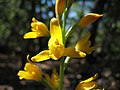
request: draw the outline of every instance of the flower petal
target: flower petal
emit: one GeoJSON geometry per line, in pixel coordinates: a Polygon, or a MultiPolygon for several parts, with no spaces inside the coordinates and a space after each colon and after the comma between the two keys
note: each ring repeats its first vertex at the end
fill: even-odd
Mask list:
{"type": "Polygon", "coordinates": [[[59,42],[56,38],[51,37],[49,40],[48,44],[49,48],[50,56],[52,59],[57,60],[63,55],[64,49],[64,45],[60,43],[59,42]]]}
{"type": "Polygon", "coordinates": [[[57,89],[58,88],[58,84],[59,76],[56,70],[57,69],[54,69],[52,74],[51,77],[51,83],[54,89],[57,89]]]}
{"type": "Polygon", "coordinates": [[[87,55],[83,52],[79,52],[74,49],[76,48],[65,48],[64,51],[63,56],[67,56],[77,58],[85,57],[87,55]]]}
{"type": "Polygon", "coordinates": [[[39,32],[30,32],[26,33],[23,37],[24,39],[28,39],[41,37],[44,36],[44,35],[39,32]]]}
{"type": "Polygon", "coordinates": [[[39,62],[44,61],[50,59],[49,52],[49,50],[45,50],[41,52],[35,56],[34,56],[30,59],[35,62],[39,62]]]}
{"type": "Polygon", "coordinates": [[[87,32],[77,43],[75,47],[76,50],[81,51],[85,44],[88,40],[89,39],[91,34],[89,33],[91,32],[87,32]]]}
{"type": "Polygon", "coordinates": [[[90,13],[86,15],[79,21],[79,26],[83,28],[91,24],[104,15],[102,14],[90,13]]]}
{"type": "Polygon", "coordinates": [[[79,83],[75,90],[89,90],[93,89],[97,87],[97,83],[95,82],[90,82],[86,83],[79,84],[81,83],[79,83]]]}
{"type": "Polygon", "coordinates": [[[45,35],[49,34],[49,32],[47,27],[44,23],[37,21],[39,22],[32,22],[31,25],[32,29],[31,27],[32,31],[40,32],[45,35]]]}
{"type": "Polygon", "coordinates": [[[81,49],[81,51],[82,51],[88,54],[90,50],[91,46],[90,48],[91,42],[89,39],[83,46],[81,49]]]}
{"type": "Polygon", "coordinates": [[[92,50],[93,51],[98,47],[94,46],[92,47],[91,47],[88,49],[86,51],[87,54],[91,54],[92,50]]]}
{"type": "Polygon", "coordinates": [[[40,69],[34,64],[30,63],[26,63],[25,67],[24,68],[25,71],[33,72],[33,71],[37,73],[39,76],[40,72],[40,69]]]}
{"type": "Polygon", "coordinates": [[[25,70],[26,71],[20,70],[17,75],[19,76],[19,79],[34,80],[38,81],[41,80],[42,75],[41,72],[38,67],[31,63],[27,63],[24,68],[25,70]]]}
{"type": "Polygon", "coordinates": [[[62,43],[62,33],[60,25],[57,19],[56,18],[52,18],[50,22],[50,33],[51,37],[53,37],[57,39],[58,39],[59,42],[62,43]]]}
{"type": "Polygon", "coordinates": [[[94,80],[98,77],[98,73],[97,72],[94,76],[87,79],[79,83],[85,83],[90,82],[94,80]]]}
{"type": "Polygon", "coordinates": [[[58,14],[62,14],[63,13],[65,8],[66,0],[56,0],[55,9],[56,16],[58,16],[58,14]]]}
{"type": "Polygon", "coordinates": [[[26,76],[27,72],[20,70],[19,71],[17,75],[21,77],[19,77],[20,80],[26,78],[28,79],[29,77],[26,76]]]}

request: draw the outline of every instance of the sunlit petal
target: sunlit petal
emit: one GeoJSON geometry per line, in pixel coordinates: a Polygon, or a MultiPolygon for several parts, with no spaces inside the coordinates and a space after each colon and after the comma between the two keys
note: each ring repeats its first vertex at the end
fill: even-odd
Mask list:
{"type": "Polygon", "coordinates": [[[85,80],[80,82],[77,86],[75,90],[88,90],[95,89],[97,87],[97,83],[94,81],[98,76],[98,74],[95,74],[94,76],[85,80]]]}
{"type": "Polygon", "coordinates": [[[97,72],[94,76],[87,79],[79,83],[84,83],[93,81],[94,80],[98,77],[98,73],[97,72]]]}
{"type": "Polygon", "coordinates": [[[45,36],[49,36],[49,31],[47,27],[44,23],[40,22],[34,18],[32,18],[33,23],[32,21],[31,26],[32,28],[31,29],[32,31],[27,33],[22,37],[25,39],[36,38],[45,36]]]}
{"type": "Polygon", "coordinates": [[[83,48],[85,43],[87,42],[90,37],[90,32],[87,32],[77,43],[75,47],[76,50],[82,50],[82,48],[83,48]]]}
{"type": "Polygon", "coordinates": [[[64,45],[60,43],[59,43],[58,39],[54,38],[51,37],[48,43],[49,48],[50,52],[50,57],[55,60],[57,60],[63,55],[64,49],[64,45]]]}
{"type": "Polygon", "coordinates": [[[50,59],[49,52],[49,50],[45,50],[41,52],[35,56],[34,56],[30,59],[35,62],[39,62],[44,61],[50,59]]]}
{"type": "Polygon", "coordinates": [[[31,27],[32,31],[42,32],[40,33],[47,35],[49,32],[47,27],[44,23],[40,22],[32,22],[31,25],[32,29],[31,27]]]}
{"type": "Polygon", "coordinates": [[[56,18],[52,18],[50,22],[50,34],[53,39],[53,37],[57,39],[58,39],[59,43],[62,43],[62,33],[61,28],[57,19],[56,18]]]}
{"type": "Polygon", "coordinates": [[[63,13],[65,8],[66,0],[56,0],[55,9],[56,16],[58,16],[58,14],[62,14],[63,13]]]}
{"type": "Polygon", "coordinates": [[[79,26],[83,28],[93,23],[98,19],[104,15],[102,14],[90,13],[86,15],[79,21],[79,26]]]}
{"type": "Polygon", "coordinates": [[[87,83],[83,83],[78,85],[75,90],[90,90],[96,88],[97,86],[96,82],[89,82],[87,83]]]}
{"type": "Polygon", "coordinates": [[[19,76],[19,79],[34,80],[38,81],[41,80],[42,76],[41,71],[37,66],[31,63],[26,63],[25,67],[24,68],[25,71],[21,70],[19,71],[17,75],[19,76]]]}
{"type": "Polygon", "coordinates": [[[26,33],[23,37],[25,39],[36,38],[44,36],[44,35],[39,32],[30,32],[26,33]]]}
{"type": "Polygon", "coordinates": [[[81,58],[86,56],[87,55],[83,52],[79,52],[74,49],[76,48],[65,48],[64,51],[63,56],[67,56],[77,58],[81,58]]]}

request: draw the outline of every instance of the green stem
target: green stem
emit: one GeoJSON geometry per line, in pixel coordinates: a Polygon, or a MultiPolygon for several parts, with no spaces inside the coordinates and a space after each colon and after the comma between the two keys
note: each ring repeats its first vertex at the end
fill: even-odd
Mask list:
{"type": "Polygon", "coordinates": [[[66,41],[68,37],[77,27],[76,23],[74,26],[70,27],[68,31],[67,31],[65,35],[65,37],[66,41]]]}
{"type": "Polygon", "coordinates": [[[58,90],[62,90],[63,86],[64,76],[64,59],[61,59],[60,62],[60,77],[58,90]]]}
{"type": "MultiPolygon", "coordinates": [[[[64,81],[63,83],[64,79],[64,61],[63,57],[60,61],[60,74],[59,83],[58,90],[62,90],[63,89],[63,85],[64,81]]],[[[66,8],[63,14],[64,15],[63,18],[62,31],[62,33],[63,43],[65,47],[66,38],[65,40],[65,29],[66,25],[67,13],[67,8],[66,8]]]]}
{"type": "Polygon", "coordinates": [[[67,13],[67,8],[66,8],[63,14],[64,14],[63,19],[63,23],[62,30],[62,34],[63,36],[62,35],[63,39],[63,43],[65,46],[65,29],[66,25],[67,13]]]}

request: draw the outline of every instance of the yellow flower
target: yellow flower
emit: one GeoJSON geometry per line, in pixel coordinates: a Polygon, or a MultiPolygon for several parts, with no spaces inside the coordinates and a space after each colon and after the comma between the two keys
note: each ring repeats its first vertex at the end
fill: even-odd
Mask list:
{"type": "Polygon", "coordinates": [[[62,55],[66,56],[78,58],[85,57],[87,52],[88,55],[89,54],[94,50],[95,50],[96,47],[94,46],[90,47],[91,43],[91,41],[89,39],[91,34],[89,33],[91,32],[89,32],[85,34],[77,43],[75,47],[76,48],[73,48],[69,47],[64,49],[64,54],[62,55]]]}
{"type": "Polygon", "coordinates": [[[62,42],[63,42],[62,39],[62,35],[61,28],[57,19],[56,18],[52,18],[50,22],[50,34],[51,38],[49,39],[48,44],[49,50],[45,50],[41,52],[35,56],[30,59],[33,61],[39,62],[42,61],[47,60],[51,58],[55,60],[58,60],[63,54],[64,50],[64,46],[62,42]]]}
{"type": "Polygon", "coordinates": [[[42,77],[41,70],[35,65],[31,63],[26,63],[25,67],[24,68],[25,71],[21,70],[19,71],[17,75],[19,76],[19,79],[23,79],[30,80],[40,81],[42,77]]]}
{"type": "Polygon", "coordinates": [[[36,38],[46,36],[50,35],[49,34],[49,32],[47,27],[44,23],[40,22],[34,18],[32,18],[33,23],[32,21],[31,26],[32,27],[31,29],[32,31],[27,33],[22,37],[25,39],[36,38]]]}
{"type": "Polygon", "coordinates": [[[98,76],[98,74],[95,74],[94,76],[90,78],[80,82],[77,86],[75,90],[88,90],[95,89],[97,87],[97,83],[94,81],[98,76]]]}
{"type": "Polygon", "coordinates": [[[59,77],[57,72],[56,69],[54,69],[52,74],[51,77],[47,74],[45,73],[44,75],[46,79],[52,87],[56,90],[58,87],[58,83],[59,77]]]}
{"type": "Polygon", "coordinates": [[[50,22],[50,32],[51,38],[49,39],[48,44],[49,50],[45,50],[41,52],[35,56],[32,57],[31,60],[37,62],[39,62],[47,60],[51,58],[54,60],[57,60],[63,56],[66,56],[78,58],[85,57],[87,52],[88,55],[89,54],[96,48],[94,47],[90,47],[91,43],[90,39],[89,41],[90,33],[89,31],[84,37],[83,37],[79,40],[75,47],[75,48],[70,47],[66,48],[65,48],[63,44],[62,35],[61,28],[57,19],[56,18],[52,18],[50,22]]]}
{"type": "Polygon", "coordinates": [[[58,15],[63,13],[65,8],[66,0],[56,0],[55,9],[56,16],[58,19],[58,15]]]}
{"type": "Polygon", "coordinates": [[[93,23],[98,19],[104,15],[102,14],[100,14],[90,13],[86,15],[79,21],[78,25],[83,28],[93,23]]]}

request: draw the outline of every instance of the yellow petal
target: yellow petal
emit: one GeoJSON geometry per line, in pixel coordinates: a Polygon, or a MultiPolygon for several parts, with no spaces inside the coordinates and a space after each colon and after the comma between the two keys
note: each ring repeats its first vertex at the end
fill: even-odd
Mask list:
{"type": "Polygon", "coordinates": [[[32,31],[27,33],[22,37],[25,39],[36,38],[46,36],[50,35],[49,34],[49,32],[47,27],[44,23],[40,22],[34,18],[32,19],[33,23],[32,21],[31,26],[32,27],[31,29],[32,31]]]}
{"type": "Polygon", "coordinates": [[[84,83],[80,86],[84,87],[85,90],[89,90],[93,89],[97,87],[97,83],[95,82],[91,82],[87,83],[84,83]]]}
{"type": "Polygon", "coordinates": [[[96,49],[96,46],[92,46],[94,47],[88,47],[90,48],[86,50],[87,55],[88,54],[92,54],[90,53],[96,49]]]}
{"type": "Polygon", "coordinates": [[[56,16],[58,16],[58,14],[62,14],[63,13],[65,8],[66,0],[56,0],[55,9],[56,16]]]}
{"type": "Polygon", "coordinates": [[[98,19],[104,15],[102,14],[100,14],[90,13],[86,15],[79,21],[78,25],[83,28],[93,23],[98,19]]]}
{"type": "Polygon", "coordinates": [[[39,22],[32,22],[31,25],[32,29],[31,27],[32,31],[34,31],[39,32],[45,35],[48,35],[49,33],[47,26],[43,23],[38,21],[39,22]]]}
{"type": "Polygon", "coordinates": [[[40,74],[40,69],[34,64],[30,63],[26,63],[25,67],[24,68],[25,71],[33,72],[33,71],[37,73],[38,74],[40,74]]]}
{"type": "Polygon", "coordinates": [[[59,77],[57,72],[56,69],[54,69],[52,74],[51,77],[51,83],[54,89],[57,89],[58,87],[58,81],[59,77]]]}
{"type": "Polygon", "coordinates": [[[87,79],[79,83],[85,83],[90,82],[94,80],[98,77],[98,73],[97,72],[94,76],[87,79]]]}
{"type": "Polygon", "coordinates": [[[74,49],[76,48],[65,48],[64,51],[63,56],[67,56],[77,58],[81,58],[86,56],[87,55],[83,52],[79,52],[74,49]]]}
{"type": "Polygon", "coordinates": [[[24,39],[28,39],[41,37],[44,36],[44,35],[39,32],[30,32],[26,33],[23,37],[24,39]]]}
{"type": "Polygon", "coordinates": [[[90,32],[87,32],[77,43],[75,47],[76,50],[81,51],[85,44],[88,40],[90,37],[90,32]]]}
{"type": "Polygon", "coordinates": [[[20,80],[24,78],[22,75],[25,75],[24,72],[25,71],[19,70],[18,74],[16,75],[18,75],[20,80]]]}
{"type": "Polygon", "coordinates": [[[20,70],[17,75],[18,75],[20,79],[32,80],[36,80],[37,81],[41,80],[42,74],[41,75],[41,70],[35,65],[31,63],[26,63],[25,67],[24,68],[25,71],[20,70]]]}
{"type": "Polygon", "coordinates": [[[91,41],[89,39],[83,46],[81,49],[81,51],[82,51],[88,54],[90,52],[92,52],[92,48],[90,47],[91,43],[91,41]],[[91,49],[90,50],[90,48],[91,48],[91,49]]]}
{"type": "Polygon", "coordinates": [[[60,25],[57,19],[56,18],[52,18],[50,22],[50,33],[51,37],[57,38],[56,39],[60,42],[58,43],[62,43],[62,33],[60,25]]]}
{"type": "Polygon", "coordinates": [[[55,60],[57,60],[63,55],[64,49],[64,45],[60,43],[59,42],[56,38],[51,37],[49,40],[48,44],[50,53],[50,57],[55,60]]]}
{"type": "Polygon", "coordinates": [[[90,82],[86,83],[79,84],[81,83],[79,83],[75,90],[89,90],[93,89],[97,87],[97,83],[95,82],[90,82]]]}
{"type": "Polygon", "coordinates": [[[49,50],[45,50],[41,52],[35,56],[34,56],[30,59],[35,62],[39,62],[44,61],[50,59],[49,52],[49,50]]]}

